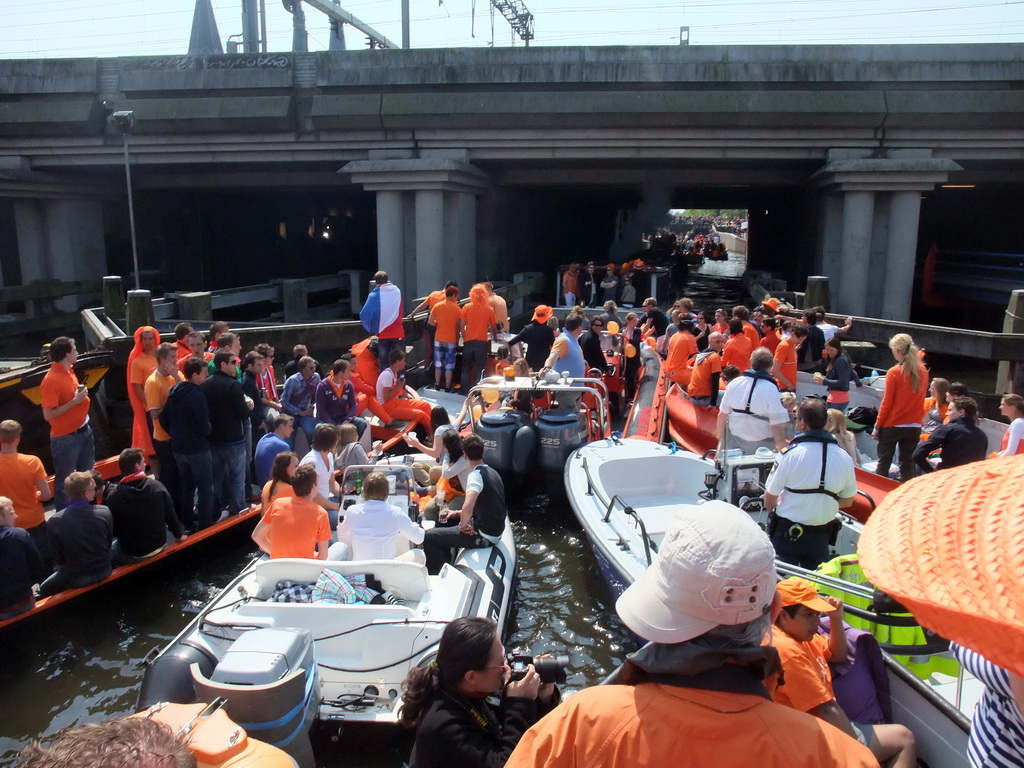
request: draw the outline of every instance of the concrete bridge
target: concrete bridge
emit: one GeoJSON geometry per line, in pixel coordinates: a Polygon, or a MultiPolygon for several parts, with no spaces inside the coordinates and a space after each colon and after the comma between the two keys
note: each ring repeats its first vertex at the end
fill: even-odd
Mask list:
{"type": "MultiPolygon", "coordinates": [[[[412,295],[421,295],[453,277],[464,283],[578,259],[623,259],[639,245],[640,233],[664,223],[668,207],[748,207],[750,266],[781,271],[797,284],[810,273],[832,276],[835,311],[895,319],[909,317],[915,265],[929,239],[953,226],[947,212],[966,204],[944,185],[971,186],[1002,202],[1012,222],[1024,194],[1024,45],[588,48],[397,50],[95,59],[0,61],[0,274],[5,285],[50,278],[90,280],[122,264],[126,227],[123,140],[105,119],[111,110],[132,110],[137,124],[129,142],[133,176],[142,209],[139,232],[142,266],[185,289],[249,270],[271,277],[291,277],[289,260],[251,241],[237,250],[217,227],[234,227],[242,240],[255,225],[252,212],[227,212],[227,203],[240,199],[272,208],[302,194],[341,202],[329,216],[375,217],[376,253],[369,255],[412,295]],[[932,212],[922,232],[922,198],[932,212]]],[[[351,254],[330,252],[338,270],[353,266],[351,254]]],[[[312,238],[320,211],[307,215],[312,238]]],[[[278,240],[294,235],[281,221],[278,240]]]]}

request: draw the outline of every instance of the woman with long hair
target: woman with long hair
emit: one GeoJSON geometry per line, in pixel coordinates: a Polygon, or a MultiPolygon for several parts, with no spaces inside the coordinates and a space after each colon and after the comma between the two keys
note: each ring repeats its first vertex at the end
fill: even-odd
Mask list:
{"type": "Polygon", "coordinates": [[[524,733],[558,701],[557,692],[553,684],[543,684],[531,664],[523,678],[504,685],[507,667],[504,649],[493,622],[483,617],[461,617],[449,623],[441,636],[436,659],[426,666],[414,668],[406,680],[399,720],[402,725],[416,728],[416,737],[410,763],[413,768],[455,768],[459,766],[474,766],[480,768],[502,768],[524,733]],[[493,708],[486,699],[501,691],[501,705],[493,708]]]}
{"type": "MultiPolygon", "coordinates": [[[[464,455],[462,447],[462,437],[455,430],[444,432],[442,439],[444,450],[441,463],[441,477],[437,483],[437,495],[424,506],[423,513],[425,518],[445,524],[448,512],[456,512],[462,509],[465,498],[465,491],[470,470],[468,459],[464,455]],[[446,510],[444,518],[440,513],[443,506],[446,510]]],[[[459,516],[453,515],[452,522],[456,521],[459,516]]]]}
{"type": "Polygon", "coordinates": [[[850,455],[853,460],[856,467],[859,467],[861,463],[854,436],[847,428],[845,413],[835,408],[829,408],[827,412],[828,419],[826,426],[826,430],[835,437],[840,446],[850,455]]]}
{"type": "MultiPolygon", "coordinates": [[[[949,404],[947,396],[951,387],[948,379],[937,377],[931,380],[929,387],[930,396],[924,400],[924,415],[922,433],[929,434],[945,422],[949,404]]],[[[921,439],[925,439],[925,435],[923,434],[921,439]]]]}
{"type": "Polygon", "coordinates": [[[920,358],[920,351],[909,334],[893,335],[889,342],[889,347],[896,362],[886,373],[885,389],[872,435],[878,440],[878,459],[876,473],[887,477],[897,448],[899,452],[900,479],[903,483],[915,476],[915,466],[912,456],[920,437],[923,417],[925,396],[928,390],[928,373],[920,358]]]}
{"type": "Polygon", "coordinates": [[[261,495],[261,516],[265,516],[272,502],[278,498],[294,497],[294,491],[291,486],[292,478],[299,464],[298,456],[293,452],[281,452],[275,456],[271,470],[270,478],[264,485],[261,495]]]}
{"type": "Polygon", "coordinates": [[[839,337],[834,336],[825,343],[823,354],[827,367],[824,375],[815,373],[815,381],[824,384],[828,393],[827,398],[828,407],[845,413],[849,405],[850,399],[850,384],[853,378],[852,364],[843,350],[839,337]]]}
{"type": "Polygon", "coordinates": [[[1007,394],[1001,400],[1000,411],[1003,416],[1011,420],[1009,428],[1004,435],[999,456],[1010,456],[1024,453],[1024,398],[1016,394],[1007,394]]]}

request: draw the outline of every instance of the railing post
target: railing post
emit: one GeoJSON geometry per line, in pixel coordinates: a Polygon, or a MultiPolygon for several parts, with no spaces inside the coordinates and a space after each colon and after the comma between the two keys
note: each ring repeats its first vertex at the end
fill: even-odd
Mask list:
{"type": "Polygon", "coordinates": [[[139,326],[152,326],[155,321],[151,295],[151,291],[144,289],[128,291],[126,315],[126,330],[130,336],[139,326]]]}
{"type": "Polygon", "coordinates": [[[177,314],[180,319],[195,322],[213,322],[212,295],[208,292],[177,293],[177,314]]]}
{"type": "Polygon", "coordinates": [[[804,308],[812,308],[816,306],[824,306],[827,312],[829,310],[830,296],[829,277],[825,276],[808,276],[804,300],[804,308]]]}
{"type": "Polygon", "coordinates": [[[122,284],[122,276],[114,275],[112,276],[104,276],[102,280],[103,304],[104,310],[108,318],[122,318],[125,314],[125,296],[122,284]]]}
{"type": "MultiPolygon", "coordinates": [[[[1011,392],[1024,395],[1024,360],[1015,361],[999,361],[995,391],[1000,394],[1011,392]]],[[[1003,333],[1024,333],[1024,290],[1013,290],[1010,296],[1003,323],[1003,333]]]]}
{"type": "Polygon", "coordinates": [[[306,281],[302,279],[284,279],[281,284],[283,307],[283,319],[285,323],[294,323],[307,321],[309,317],[308,302],[308,295],[306,281]]]}

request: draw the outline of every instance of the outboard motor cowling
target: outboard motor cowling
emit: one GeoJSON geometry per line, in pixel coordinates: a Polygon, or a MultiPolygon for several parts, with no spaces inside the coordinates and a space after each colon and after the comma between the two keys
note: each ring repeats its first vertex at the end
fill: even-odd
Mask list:
{"type": "Polygon", "coordinates": [[[517,434],[521,428],[530,424],[530,418],[522,412],[509,410],[500,410],[484,413],[477,422],[475,432],[485,443],[484,461],[499,473],[511,473],[514,469],[514,460],[517,434]]]}
{"type": "Polygon", "coordinates": [[[540,412],[536,424],[539,440],[539,465],[544,472],[561,473],[570,454],[574,449],[587,442],[587,430],[582,415],[574,409],[551,409],[540,412]]]}

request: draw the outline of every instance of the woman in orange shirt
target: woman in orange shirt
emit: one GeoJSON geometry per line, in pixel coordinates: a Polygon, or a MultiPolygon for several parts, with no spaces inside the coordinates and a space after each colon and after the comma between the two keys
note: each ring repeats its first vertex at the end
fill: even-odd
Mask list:
{"type": "Polygon", "coordinates": [[[279,498],[295,497],[295,494],[291,484],[294,474],[299,464],[298,455],[292,452],[282,452],[277,455],[273,462],[270,478],[264,486],[261,495],[261,517],[265,515],[273,501],[279,498]]]}
{"type": "Polygon", "coordinates": [[[916,474],[912,454],[919,440],[921,430],[925,396],[928,390],[928,372],[920,361],[919,349],[908,334],[897,334],[890,339],[889,346],[897,363],[887,371],[885,389],[873,435],[878,441],[878,460],[876,473],[887,477],[897,446],[899,447],[899,461],[901,481],[906,482],[916,474]]]}

